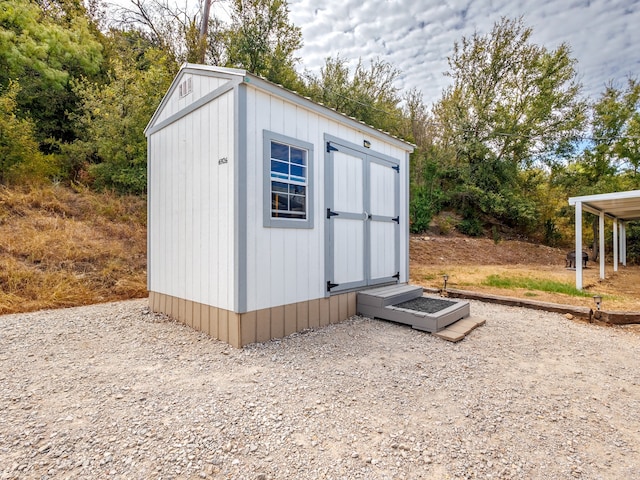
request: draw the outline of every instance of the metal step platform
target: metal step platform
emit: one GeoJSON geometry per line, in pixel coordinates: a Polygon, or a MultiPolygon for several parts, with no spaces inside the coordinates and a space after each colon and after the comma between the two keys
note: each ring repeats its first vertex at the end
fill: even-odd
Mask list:
{"type": "Polygon", "coordinates": [[[437,332],[462,319],[469,317],[470,313],[469,301],[424,295],[422,287],[404,284],[376,288],[358,292],[356,309],[359,314],[373,318],[378,318],[409,325],[413,328],[431,333],[437,332]]]}

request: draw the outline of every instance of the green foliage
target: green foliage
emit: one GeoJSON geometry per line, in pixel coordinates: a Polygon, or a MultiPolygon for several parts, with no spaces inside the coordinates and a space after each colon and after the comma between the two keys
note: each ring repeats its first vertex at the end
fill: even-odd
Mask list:
{"type": "Polygon", "coordinates": [[[53,176],[58,172],[51,156],[42,154],[38,148],[38,143],[35,138],[35,130],[32,120],[18,118],[16,114],[17,108],[17,99],[20,89],[17,82],[10,82],[5,90],[0,89],[0,184],[13,183],[27,180],[31,181],[38,180],[53,176]]]}
{"type": "Polygon", "coordinates": [[[200,63],[205,45],[200,37],[199,28],[201,20],[201,2],[185,2],[181,5],[171,0],[130,0],[127,5],[116,10],[118,24],[126,26],[118,34],[132,34],[145,38],[150,47],[162,51],[169,63],[178,66],[186,61],[200,63]]]}
{"type": "Polygon", "coordinates": [[[631,264],[640,265],[640,222],[629,222],[626,227],[627,251],[627,263],[631,264]]]}
{"type": "MultiPolygon", "coordinates": [[[[569,154],[584,122],[586,105],[579,97],[580,86],[575,80],[574,60],[570,56],[569,46],[563,44],[552,52],[531,42],[531,29],[524,26],[522,19],[514,20],[503,19],[494,25],[492,32],[485,36],[476,34],[455,44],[447,75],[455,81],[433,108],[433,121],[438,127],[432,138],[433,149],[439,150],[438,156],[457,172],[451,182],[451,203],[462,209],[471,208],[478,214],[486,214],[510,225],[531,228],[538,220],[536,204],[529,198],[531,184],[526,172],[539,162],[554,163],[569,154]]],[[[477,231],[473,218],[465,218],[464,230],[477,231]]]]}
{"type": "Polygon", "coordinates": [[[552,219],[547,219],[544,223],[544,236],[543,240],[546,245],[554,247],[559,245],[561,241],[562,236],[558,228],[555,223],[552,219]]]}
{"type": "Polygon", "coordinates": [[[75,91],[82,100],[83,113],[74,117],[81,138],[63,151],[67,157],[67,170],[69,174],[79,174],[84,168],[88,173],[75,179],[88,181],[97,189],[113,189],[118,192],[139,194],[146,192],[146,140],[143,130],[159,103],[173,76],[166,69],[167,60],[162,53],[154,49],[149,49],[126,64],[124,58],[131,58],[128,54],[120,58],[113,58],[107,84],[88,82],[78,82],[75,86],[75,91]]]}
{"type": "MultiPolygon", "coordinates": [[[[559,188],[566,197],[640,189],[640,176],[637,171],[640,164],[640,112],[640,84],[635,80],[631,79],[624,90],[617,89],[611,84],[607,85],[601,96],[592,106],[591,128],[593,137],[590,145],[582,154],[574,158],[565,166],[555,166],[551,180],[554,186],[559,188]]],[[[598,222],[588,214],[583,217],[585,231],[593,231],[593,249],[597,254],[598,222]]],[[[568,209],[558,210],[557,220],[570,224],[573,220],[573,211],[568,209]]]]}
{"type": "Polygon", "coordinates": [[[600,98],[593,106],[593,115],[592,126],[594,138],[594,144],[590,152],[595,169],[599,171],[617,171],[633,177],[638,176],[640,165],[640,84],[637,80],[629,79],[626,90],[620,90],[609,84],[600,98]]]}
{"type": "Polygon", "coordinates": [[[576,289],[573,285],[551,280],[544,280],[531,278],[515,277],[507,277],[500,275],[489,275],[482,283],[482,285],[500,288],[506,288],[511,289],[518,288],[563,294],[572,296],[587,297],[591,297],[594,293],[576,289]]]}
{"type": "Polygon", "coordinates": [[[502,241],[502,237],[497,226],[493,225],[491,228],[493,242],[497,245],[502,241]]]}
{"type": "Polygon", "coordinates": [[[411,194],[409,210],[410,210],[410,229],[411,233],[421,233],[427,230],[433,217],[436,212],[429,192],[422,186],[418,186],[414,185],[411,189],[411,194]]]}
{"type": "Polygon", "coordinates": [[[389,63],[380,59],[374,60],[367,69],[360,59],[352,77],[345,58],[327,58],[319,77],[309,76],[306,89],[306,94],[316,101],[384,131],[396,134],[401,134],[404,122],[400,105],[401,98],[395,84],[400,72],[389,63]]]}
{"type": "Polygon", "coordinates": [[[482,223],[479,218],[475,217],[475,213],[470,209],[466,211],[462,221],[458,224],[458,230],[462,233],[466,235],[474,237],[481,236],[483,233],[483,228],[482,223]]]}
{"type": "Polygon", "coordinates": [[[440,212],[446,197],[442,189],[441,180],[442,173],[438,161],[429,157],[428,153],[418,147],[411,156],[411,161],[410,172],[411,177],[410,194],[410,229],[412,233],[420,233],[426,231],[429,227],[432,218],[440,212]]]}
{"type": "Polygon", "coordinates": [[[302,86],[294,67],[298,61],[294,56],[295,51],[302,47],[302,36],[299,28],[289,22],[289,8],[286,0],[231,0],[231,22],[226,24],[216,20],[211,20],[208,42],[208,56],[215,64],[231,67],[242,68],[291,89],[298,89],[302,86]]]}
{"type": "Polygon", "coordinates": [[[97,33],[88,20],[83,7],[77,2],[43,2],[39,4],[32,0],[4,0],[0,9],[0,86],[7,86],[10,80],[18,80],[22,90],[17,98],[18,116],[30,116],[33,121],[38,141],[43,143],[51,137],[68,141],[73,138],[73,132],[69,127],[66,114],[76,109],[77,101],[70,87],[70,81],[81,76],[94,76],[100,72],[102,61],[101,46],[96,37],[97,33]]]}

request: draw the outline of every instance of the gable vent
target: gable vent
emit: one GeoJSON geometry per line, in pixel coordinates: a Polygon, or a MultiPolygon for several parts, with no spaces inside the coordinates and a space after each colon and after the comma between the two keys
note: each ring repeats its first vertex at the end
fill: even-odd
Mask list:
{"type": "Polygon", "coordinates": [[[182,81],[179,85],[179,94],[180,98],[184,97],[192,92],[192,78],[190,77],[182,81]]]}

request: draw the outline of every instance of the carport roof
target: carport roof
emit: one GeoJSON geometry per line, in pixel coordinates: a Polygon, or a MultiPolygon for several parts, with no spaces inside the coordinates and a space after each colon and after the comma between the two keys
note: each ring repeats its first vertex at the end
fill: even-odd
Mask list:
{"type": "Polygon", "coordinates": [[[607,216],[611,218],[616,218],[622,221],[640,220],[640,190],[629,191],[573,197],[569,198],[569,205],[575,206],[577,202],[581,202],[584,210],[594,214],[599,215],[601,211],[607,216]]]}

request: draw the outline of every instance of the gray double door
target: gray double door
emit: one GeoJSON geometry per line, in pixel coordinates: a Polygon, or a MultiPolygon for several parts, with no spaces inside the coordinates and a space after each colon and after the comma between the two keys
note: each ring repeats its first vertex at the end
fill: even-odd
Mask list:
{"type": "Polygon", "coordinates": [[[399,167],[396,160],[335,138],[326,136],[325,173],[326,271],[327,292],[333,293],[397,281],[399,273],[399,167]]]}

